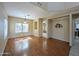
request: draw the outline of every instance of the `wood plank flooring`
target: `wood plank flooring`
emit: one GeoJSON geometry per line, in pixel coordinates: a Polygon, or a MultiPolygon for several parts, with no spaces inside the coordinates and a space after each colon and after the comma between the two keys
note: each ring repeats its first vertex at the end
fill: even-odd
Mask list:
{"type": "Polygon", "coordinates": [[[66,42],[55,39],[51,39],[53,38],[49,39],[43,38],[32,36],[28,36],[26,37],[11,39],[9,39],[6,46],[3,56],[68,56],[69,54],[70,47],[68,43],[66,42]]]}

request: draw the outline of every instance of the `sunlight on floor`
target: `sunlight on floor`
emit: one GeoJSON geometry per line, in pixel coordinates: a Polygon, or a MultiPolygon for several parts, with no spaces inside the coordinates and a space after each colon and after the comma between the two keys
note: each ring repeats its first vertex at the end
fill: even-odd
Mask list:
{"type": "Polygon", "coordinates": [[[29,40],[27,39],[23,39],[25,40],[20,40],[15,42],[15,48],[18,50],[24,50],[28,48],[29,46],[29,40]]]}
{"type": "Polygon", "coordinates": [[[27,37],[26,40],[29,39],[33,39],[31,37],[27,37]]]}

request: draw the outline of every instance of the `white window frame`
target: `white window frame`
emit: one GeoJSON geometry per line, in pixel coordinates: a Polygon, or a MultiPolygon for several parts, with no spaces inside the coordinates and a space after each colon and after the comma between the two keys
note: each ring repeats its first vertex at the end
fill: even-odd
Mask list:
{"type": "Polygon", "coordinates": [[[16,33],[27,32],[29,31],[29,24],[26,23],[17,23],[15,24],[15,31],[16,33]],[[24,29],[24,25],[26,24],[27,29],[24,29]],[[18,24],[21,26],[19,27],[18,24]],[[18,27],[17,29],[16,27],[18,27]],[[21,28],[20,28],[21,27],[21,28]],[[26,30],[26,31],[25,30],[26,30]]]}

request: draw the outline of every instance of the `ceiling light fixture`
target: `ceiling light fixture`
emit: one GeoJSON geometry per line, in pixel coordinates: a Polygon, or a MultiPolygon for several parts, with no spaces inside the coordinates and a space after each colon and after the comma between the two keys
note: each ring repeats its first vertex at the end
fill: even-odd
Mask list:
{"type": "Polygon", "coordinates": [[[29,21],[29,16],[31,15],[27,15],[27,19],[25,15],[24,23],[27,23],[28,19],[29,21]]]}

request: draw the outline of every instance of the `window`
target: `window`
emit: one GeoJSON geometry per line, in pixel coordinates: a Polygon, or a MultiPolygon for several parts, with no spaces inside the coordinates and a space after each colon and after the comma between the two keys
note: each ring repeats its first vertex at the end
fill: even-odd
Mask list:
{"type": "Polygon", "coordinates": [[[79,24],[76,24],[76,28],[79,29],[79,24]]]}
{"type": "Polygon", "coordinates": [[[7,37],[8,31],[8,23],[7,19],[4,19],[4,39],[8,38],[7,37]]]}
{"type": "Polygon", "coordinates": [[[15,32],[17,33],[24,32],[28,32],[28,24],[20,23],[16,23],[15,26],[15,32]]]}
{"type": "Polygon", "coordinates": [[[28,32],[28,24],[23,24],[23,32],[28,32]]]}
{"type": "Polygon", "coordinates": [[[15,32],[18,33],[22,32],[22,24],[20,23],[16,23],[15,28],[15,32]]]}

